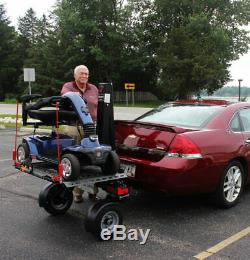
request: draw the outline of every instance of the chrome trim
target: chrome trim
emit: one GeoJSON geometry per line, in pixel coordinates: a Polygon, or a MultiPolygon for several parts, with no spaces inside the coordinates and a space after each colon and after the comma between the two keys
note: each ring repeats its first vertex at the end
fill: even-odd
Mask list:
{"type": "Polygon", "coordinates": [[[174,158],[178,158],[193,159],[198,159],[202,158],[202,155],[200,154],[186,154],[170,153],[166,153],[167,158],[168,157],[174,158]]]}

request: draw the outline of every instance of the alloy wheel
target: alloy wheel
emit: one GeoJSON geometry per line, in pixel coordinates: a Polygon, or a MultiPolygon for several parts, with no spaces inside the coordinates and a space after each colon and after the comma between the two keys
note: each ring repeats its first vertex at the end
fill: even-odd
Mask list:
{"type": "Polygon", "coordinates": [[[230,203],[235,201],[238,197],[240,193],[242,186],[242,174],[241,169],[237,166],[233,165],[235,166],[230,167],[227,172],[224,181],[224,188],[223,188],[225,199],[230,203]]]}

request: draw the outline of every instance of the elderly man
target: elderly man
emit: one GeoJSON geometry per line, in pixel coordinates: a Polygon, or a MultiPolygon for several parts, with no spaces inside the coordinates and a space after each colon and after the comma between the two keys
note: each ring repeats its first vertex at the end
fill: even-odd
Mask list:
{"type": "MultiPolygon", "coordinates": [[[[96,122],[97,116],[98,94],[98,90],[96,86],[92,84],[88,83],[89,73],[89,72],[88,68],[84,65],[80,65],[74,68],[74,75],[75,81],[65,83],[62,88],[61,92],[61,96],[62,95],[68,92],[77,92],[83,97],[87,100],[87,103],[89,110],[91,116],[93,121],[96,122]]],[[[76,141],[76,143],[80,143],[81,140],[83,136],[82,126],[81,128],[79,128],[75,126],[65,126],[65,128],[64,133],[68,135],[73,137],[76,141]]],[[[80,188],[76,187],[75,187],[73,191],[74,199],[75,202],[80,202],[83,200],[82,197],[83,192],[80,188]]]]}
{"type": "Polygon", "coordinates": [[[89,72],[88,68],[84,65],[80,65],[74,68],[74,75],[75,81],[65,83],[62,88],[61,92],[61,96],[62,95],[68,92],[77,92],[83,97],[87,100],[89,110],[92,118],[95,123],[97,116],[98,95],[98,90],[96,86],[92,84],[88,83],[89,73],[89,72]]]}

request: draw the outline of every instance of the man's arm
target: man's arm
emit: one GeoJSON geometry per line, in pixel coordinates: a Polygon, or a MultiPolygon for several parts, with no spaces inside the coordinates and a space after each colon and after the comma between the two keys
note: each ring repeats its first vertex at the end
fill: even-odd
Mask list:
{"type": "Polygon", "coordinates": [[[68,92],[69,92],[68,85],[69,84],[65,83],[62,88],[61,91],[61,95],[63,95],[68,92]]]}

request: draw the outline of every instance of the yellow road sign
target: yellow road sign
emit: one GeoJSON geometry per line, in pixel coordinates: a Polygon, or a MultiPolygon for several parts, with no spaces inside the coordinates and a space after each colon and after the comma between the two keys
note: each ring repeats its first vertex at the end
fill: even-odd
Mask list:
{"type": "Polygon", "coordinates": [[[135,83],[125,83],[125,90],[134,90],[135,88],[135,83]]]}

